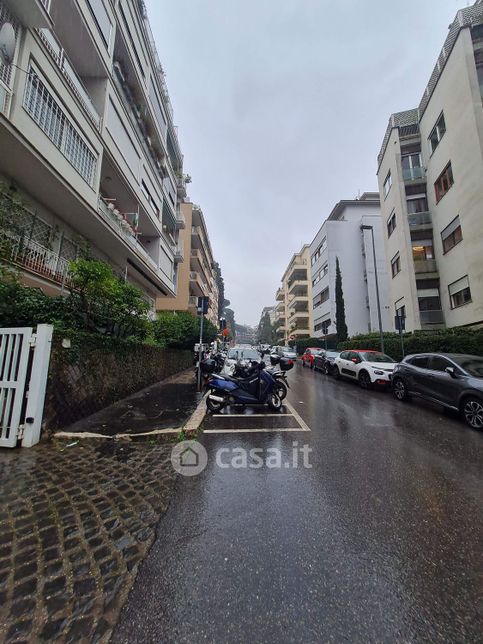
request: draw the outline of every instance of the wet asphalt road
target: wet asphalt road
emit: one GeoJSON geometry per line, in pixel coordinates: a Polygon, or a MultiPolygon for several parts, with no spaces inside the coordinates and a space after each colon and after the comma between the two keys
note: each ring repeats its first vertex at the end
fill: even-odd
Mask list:
{"type": "Polygon", "coordinates": [[[117,642],[293,642],[392,641],[481,642],[483,607],[481,596],[481,578],[483,437],[437,409],[420,403],[400,404],[389,393],[361,391],[355,384],[336,381],[298,366],[289,376],[292,387],[288,398],[312,431],[295,433],[210,434],[201,438],[209,453],[209,465],[199,477],[178,479],[176,496],[158,528],[158,537],[139,574],[112,641],[117,642]],[[291,462],[293,441],[311,446],[311,468],[220,469],[215,463],[215,450],[221,447],[278,447],[291,462]]]}

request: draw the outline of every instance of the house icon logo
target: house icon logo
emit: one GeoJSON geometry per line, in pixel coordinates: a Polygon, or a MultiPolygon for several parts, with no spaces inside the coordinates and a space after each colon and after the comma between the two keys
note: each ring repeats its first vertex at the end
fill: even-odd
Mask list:
{"type": "Polygon", "coordinates": [[[171,461],[174,469],[180,474],[187,476],[195,476],[202,472],[207,464],[208,458],[206,450],[202,444],[195,440],[191,440],[181,442],[174,446],[171,453],[171,461]]]}

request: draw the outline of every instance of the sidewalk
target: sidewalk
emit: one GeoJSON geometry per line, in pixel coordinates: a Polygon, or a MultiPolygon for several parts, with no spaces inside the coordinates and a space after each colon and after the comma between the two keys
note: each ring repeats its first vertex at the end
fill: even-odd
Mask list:
{"type": "Polygon", "coordinates": [[[197,392],[193,368],[171,377],[148,387],[96,413],[65,428],[64,432],[86,432],[108,436],[114,436],[118,434],[137,434],[172,428],[181,428],[196,408],[202,396],[197,392]]]}
{"type": "Polygon", "coordinates": [[[171,444],[131,443],[101,439],[84,439],[75,444],[68,440],[40,444],[30,449],[0,450],[0,488],[3,492],[0,517],[0,641],[11,642],[106,642],[136,575],[139,562],[143,559],[154,539],[156,525],[169,504],[175,481],[175,473],[170,462],[171,444]]]}
{"type": "Polygon", "coordinates": [[[161,429],[183,427],[202,396],[196,392],[193,371],[189,370],[146,389],[68,428],[79,434],[79,438],[55,438],[28,449],[0,450],[0,638],[0,642],[107,642],[136,576],[139,563],[146,555],[154,539],[157,523],[167,508],[174,490],[176,475],[170,461],[172,442],[167,442],[165,437],[154,434],[149,441],[134,441],[110,438],[120,433],[135,434],[161,429]],[[106,438],[81,438],[81,432],[102,433],[106,438]]]}

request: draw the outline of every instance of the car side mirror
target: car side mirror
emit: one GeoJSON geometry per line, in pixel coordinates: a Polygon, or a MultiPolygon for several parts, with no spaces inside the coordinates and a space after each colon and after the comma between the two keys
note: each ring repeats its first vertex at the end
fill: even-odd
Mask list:
{"type": "Polygon", "coordinates": [[[452,378],[457,378],[457,374],[455,368],[450,366],[448,367],[446,367],[445,372],[449,374],[452,378]]]}

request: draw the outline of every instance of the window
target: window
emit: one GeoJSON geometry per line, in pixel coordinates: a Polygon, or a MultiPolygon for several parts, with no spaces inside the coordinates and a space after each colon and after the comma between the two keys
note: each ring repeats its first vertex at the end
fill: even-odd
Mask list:
{"type": "Polygon", "coordinates": [[[446,127],[445,122],[444,115],[445,114],[441,113],[436,124],[430,134],[428,140],[429,141],[430,153],[432,154],[438,145],[446,131],[446,127]]]}
{"type": "Polygon", "coordinates": [[[443,248],[444,253],[446,253],[459,243],[463,239],[459,216],[457,216],[441,233],[443,248]]]}
{"type": "Polygon", "coordinates": [[[407,205],[407,210],[408,214],[414,214],[422,212],[428,212],[427,196],[423,195],[413,197],[406,200],[407,205]]]}
{"type": "Polygon", "coordinates": [[[328,272],[328,262],[326,262],[323,266],[321,270],[321,277],[325,276],[328,272]]]}
{"type": "Polygon", "coordinates": [[[313,302],[314,308],[316,308],[325,302],[329,299],[329,287],[327,287],[315,298],[314,298],[313,302]]]}
{"type": "Polygon", "coordinates": [[[312,286],[315,286],[328,272],[328,263],[326,262],[322,267],[314,276],[312,280],[312,286]]]}
{"type": "Polygon", "coordinates": [[[109,47],[109,44],[112,27],[110,19],[102,0],[87,0],[90,9],[106,46],[109,47]]]}
{"type": "Polygon", "coordinates": [[[451,308],[457,308],[471,302],[471,294],[468,276],[466,276],[449,285],[448,287],[450,298],[451,308]]]}
{"type": "Polygon", "coordinates": [[[451,161],[445,168],[437,180],[434,185],[435,187],[436,201],[439,202],[442,198],[449,190],[453,186],[454,180],[452,170],[451,161]]]}
{"type": "Polygon", "coordinates": [[[88,184],[92,186],[96,172],[97,158],[93,153],[67,117],[36,73],[30,68],[25,90],[23,105],[27,112],[46,135],[62,153],[88,184]]]}
{"type": "Polygon", "coordinates": [[[423,169],[421,166],[421,159],[419,151],[418,153],[414,153],[405,155],[401,157],[401,161],[404,180],[415,180],[423,178],[423,169]]]}
{"type": "Polygon", "coordinates": [[[314,265],[321,255],[321,251],[322,251],[326,244],[326,237],[325,235],[321,242],[314,254],[312,255],[311,260],[311,265],[314,265]]]}
{"type": "Polygon", "coordinates": [[[405,304],[398,307],[400,308],[396,308],[395,313],[397,317],[402,318],[406,318],[405,304]]]}
{"type": "Polygon", "coordinates": [[[429,363],[429,369],[436,371],[444,372],[447,367],[453,367],[452,363],[445,358],[441,356],[431,356],[429,363]]]}
{"type": "Polygon", "coordinates": [[[150,205],[153,209],[157,217],[159,218],[160,211],[147,186],[144,180],[142,180],[141,185],[141,189],[146,198],[150,205]]]}
{"type": "Polygon", "coordinates": [[[430,240],[418,240],[417,242],[413,241],[412,244],[412,252],[414,261],[424,261],[434,259],[433,246],[433,242],[430,238],[430,240]]]}
{"type": "Polygon", "coordinates": [[[391,261],[391,267],[392,277],[394,278],[401,270],[399,253],[397,253],[393,258],[391,261]]]}
{"type": "Polygon", "coordinates": [[[422,369],[426,369],[428,368],[429,358],[428,356],[418,356],[408,360],[408,363],[415,367],[422,369]]]}
{"type": "Polygon", "coordinates": [[[396,227],[396,215],[394,211],[389,218],[387,222],[387,230],[388,238],[389,238],[396,227]]]}
{"type": "Polygon", "coordinates": [[[383,189],[384,197],[386,197],[389,192],[392,185],[392,180],[391,173],[389,170],[388,175],[387,175],[383,185],[383,189]]]}
{"type": "Polygon", "coordinates": [[[331,320],[330,319],[326,319],[325,321],[319,322],[315,324],[314,329],[316,331],[321,331],[323,335],[327,335],[329,333],[329,329],[331,324],[331,320]]]}

